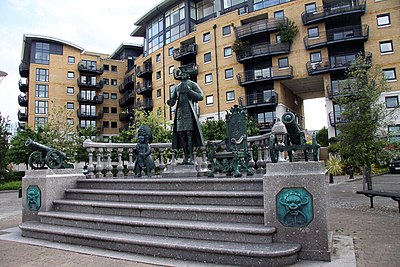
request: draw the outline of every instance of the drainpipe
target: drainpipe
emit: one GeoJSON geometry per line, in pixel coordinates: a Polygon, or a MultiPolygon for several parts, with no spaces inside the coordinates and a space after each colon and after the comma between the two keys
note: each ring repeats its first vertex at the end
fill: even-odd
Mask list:
{"type": "Polygon", "coordinates": [[[215,24],[213,25],[214,39],[214,47],[215,57],[216,75],[216,80],[217,98],[217,104],[218,120],[221,120],[220,115],[220,96],[219,83],[218,66],[217,48],[217,42],[216,31],[217,25],[215,24]]]}

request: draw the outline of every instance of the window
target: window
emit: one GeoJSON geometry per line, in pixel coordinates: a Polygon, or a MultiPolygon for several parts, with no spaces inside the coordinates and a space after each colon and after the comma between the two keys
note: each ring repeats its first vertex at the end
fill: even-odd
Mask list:
{"type": "Polygon", "coordinates": [[[233,68],[229,68],[231,69],[226,69],[225,72],[225,79],[233,79],[233,68]]]}
{"type": "Polygon", "coordinates": [[[109,128],[110,126],[109,121],[103,121],[103,128],[109,128]]]}
{"type": "Polygon", "coordinates": [[[312,13],[316,12],[316,3],[310,3],[305,5],[305,9],[306,13],[312,13]]]}
{"type": "Polygon", "coordinates": [[[111,98],[112,100],[116,100],[117,98],[117,94],[115,93],[111,93],[111,98]]]}
{"type": "Polygon", "coordinates": [[[74,119],[70,118],[67,118],[67,124],[70,125],[74,125],[74,119]]]}
{"type": "Polygon", "coordinates": [[[35,114],[47,114],[48,112],[48,101],[40,101],[36,100],[35,103],[35,114]]]}
{"type": "Polygon", "coordinates": [[[174,71],[174,66],[170,66],[169,69],[169,75],[173,75],[174,71]]]}
{"type": "Polygon", "coordinates": [[[104,92],[103,95],[104,100],[105,99],[109,99],[109,93],[104,92]]]}
{"type": "Polygon", "coordinates": [[[277,19],[283,19],[284,17],[284,12],[285,11],[282,10],[274,12],[274,18],[277,19]]]}
{"type": "Polygon", "coordinates": [[[226,101],[234,101],[235,99],[235,92],[233,91],[227,91],[226,94],[226,101]]]}
{"type": "Polygon", "coordinates": [[[49,80],[49,70],[47,69],[43,69],[37,68],[36,71],[36,81],[39,82],[48,82],[49,80]]]}
{"type": "Polygon", "coordinates": [[[38,42],[36,42],[35,50],[35,54],[34,63],[40,64],[44,64],[48,65],[49,64],[50,54],[50,44],[46,43],[38,42]]]}
{"type": "Polygon", "coordinates": [[[398,96],[387,96],[389,97],[385,97],[385,100],[386,108],[395,108],[399,107],[398,96]]]}
{"type": "Polygon", "coordinates": [[[278,59],[278,64],[279,68],[285,68],[289,67],[288,57],[287,59],[287,57],[283,58],[278,59]]]}
{"type": "Polygon", "coordinates": [[[67,75],[68,79],[72,79],[76,76],[74,76],[74,72],[70,71],[68,71],[67,75]]]}
{"type": "Polygon", "coordinates": [[[161,61],[161,57],[160,54],[157,54],[156,57],[156,62],[160,62],[161,61]]]}
{"type": "Polygon", "coordinates": [[[157,89],[156,94],[157,98],[160,98],[161,96],[161,89],[157,89]]]}
{"type": "Polygon", "coordinates": [[[206,74],[205,77],[205,83],[208,84],[212,83],[212,74],[210,73],[211,74],[206,74]]]}
{"type": "Polygon", "coordinates": [[[113,72],[117,72],[117,66],[113,65],[111,67],[111,71],[113,72]]]}
{"type": "Polygon", "coordinates": [[[103,66],[104,71],[109,71],[109,65],[105,64],[103,66]]]}
{"type": "Polygon", "coordinates": [[[214,1],[216,0],[203,0],[196,3],[191,2],[191,18],[195,20],[199,20],[203,18],[207,17],[213,14],[214,14],[214,1]]]}
{"type": "Polygon", "coordinates": [[[383,73],[386,80],[387,81],[395,81],[396,79],[396,72],[395,68],[391,68],[389,69],[383,69],[383,73]]]}
{"type": "Polygon", "coordinates": [[[169,57],[172,57],[173,55],[174,48],[172,47],[171,46],[168,50],[168,53],[169,57]]]}
{"type": "Polygon", "coordinates": [[[75,57],[71,56],[68,56],[68,64],[74,64],[75,62],[75,57]]]}
{"type": "Polygon", "coordinates": [[[94,116],[98,115],[96,113],[96,106],[94,105],[80,105],[80,114],[83,115],[90,116],[94,116]]]}
{"type": "Polygon", "coordinates": [[[211,32],[206,32],[208,33],[204,33],[203,36],[203,42],[209,42],[211,38],[210,33],[211,32]]]}
{"type": "Polygon", "coordinates": [[[48,118],[44,117],[35,117],[34,120],[34,127],[35,131],[37,131],[39,127],[44,127],[48,122],[48,118]]]}
{"type": "Polygon", "coordinates": [[[96,61],[88,60],[83,60],[80,62],[80,66],[84,68],[84,69],[93,70],[97,70],[97,63],[96,61]]]}
{"type": "Polygon", "coordinates": [[[117,108],[115,107],[111,107],[111,112],[112,114],[116,114],[117,112],[117,108]]]}
{"type": "Polygon", "coordinates": [[[311,27],[313,28],[308,28],[308,38],[314,38],[319,36],[319,27],[311,27]]]}
{"type": "Polygon", "coordinates": [[[69,95],[74,94],[74,87],[67,87],[67,94],[71,94],[69,95]]]}
{"type": "Polygon", "coordinates": [[[111,128],[117,128],[117,122],[111,122],[111,128]]]}
{"type": "Polygon", "coordinates": [[[383,26],[389,26],[391,24],[390,19],[390,14],[383,14],[381,15],[377,15],[377,23],[378,27],[383,26]]]}
{"type": "Polygon", "coordinates": [[[111,85],[113,86],[117,86],[117,80],[115,79],[111,79],[111,85]]]}
{"type": "Polygon", "coordinates": [[[228,26],[226,26],[222,27],[222,35],[225,36],[230,35],[231,33],[231,28],[229,24],[228,26]]]}
{"type": "Polygon", "coordinates": [[[225,47],[224,50],[224,57],[231,57],[232,55],[232,47],[225,47]]]}
{"type": "Polygon", "coordinates": [[[223,8],[226,9],[239,4],[244,3],[247,1],[245,0],[224,0],[223,3],[223,8]]]}
{"type": "Polygon", "coordinates": [[[103,113],[109,113],[109,107],[103,107],[103,113]]]}
{"type": "Polygon", "coordinates": [[[96,126],[96,121],[94,120],[80,120],[80,127],[83,128],[92,128],[90,127],[95,128],[96,126]]]}
{"type": "Polygon", "coordinates": [[[384,42],[380,42],[380,52],[383,53],[388,53],[393,52],[393,45],[392,41],[382,41],[384,42]]]}
{"type": "Polygon", "coordinates": [[[272,125],[276,118],[276,114],[275,111],[269,111],[271,112],[266,112],[258,113],[257,115],[257,119],[258,127],[262,129],[265,128],[272,127],[272,125]]]}
{"type": "Polygon", "coordinates": [[[321,52],[312,52],[314,53],[310,53],[310,57],[311,63],[317,62],[321,62],[322,58],[321,57],[321,52]]]}
{"type": "Polygon", "coordinates": [[[74,103],[70,102],[67,102],[67,109],[69,110],[73,110],[74,108],[74,103]]]}
{"type": "Polygon", "coordinates": [[[277,44],[281,43],[281,36],[280,35],[276,35],[276,42],[277,44]]]}
{"type": "Polygon", "coordinates": [[[214,101],[213,100],[213,95],[209,95],[207,96],[206,97],[206,105],[213,105],[214,101]]]}
{"type": "Polygon", "coordinates": [[[209,53],[205,53],[204,56],[204,63],[212,62],[211,61],[211,52],[207,52],[209,53]]]}
{"type": "Polygon", "coordinates": [[[400,142],[400,125],[392,125],[388,127],[389,142],[391,143],[400,142]]]}
{"type": "Polygon", "coordinates": [[[161,71],[157,71],[156,74],[156,78],[157,80],[161,79],[161,71]]]}
{"type": "Polygon", "coordinates": [[[48,98],[48,85],[46,85],[36,84],[35,89],[35,97],[42,98],[48,98]]]}
{"type": "Polygon", "coordinates": [[[109,79],[107,78],[103,78],[103,81],[104,85],[109,85],[109,79]]]}

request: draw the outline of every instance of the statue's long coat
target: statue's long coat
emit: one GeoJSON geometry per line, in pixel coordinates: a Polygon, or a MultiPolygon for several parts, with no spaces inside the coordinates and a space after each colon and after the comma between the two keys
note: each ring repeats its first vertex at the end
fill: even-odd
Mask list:
{"type": "MultiPolygon", "coordinates": [[[[198,84],[190,80],[184,80],[176,86],[171,97],[171,100],[174,101],[178,100],[177,107],[179,104],[179,92],[183,86],[188,86],[191,90],[189,93],[189,103],[191,110],[192,118],[195,122],[193,126],[194,126],[193,135],[193,147],[199,147],[204,146],[204,140],[200,124],[194,109],[194,102],[197,102],[203,100],[204,96],[202,91],[198,84]]],[[[176,115],[174,119],[174,124],[172,142],[172,148],[175,149],[183,148],[183,145],[178,135],[176,127],[177,124],[176,119],[176,115]]]]}

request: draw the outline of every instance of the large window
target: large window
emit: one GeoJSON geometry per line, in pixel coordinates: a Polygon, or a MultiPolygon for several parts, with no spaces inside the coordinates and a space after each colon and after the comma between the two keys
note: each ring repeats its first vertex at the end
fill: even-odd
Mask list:
{"type": "Polygon", "coordinates": [[[80,114],[90,116],[94,116],[98,115],[96,113],[96,106],[94,105],[80,105],[80,114]]]}
{"type": "Polygon", "coordinates": [[[254,10],[257,10],[265,8],[276,5],[287,2],[292,1],[290,0],[254,0],[254,10]]]}
{"type": "Polygon", "coordinates": [[[247,0],[224,0],[223,3],[223,8],[226,9],[234,6],[237,5],[247,2],[247,0]]]}
{"type": "Polygon", "coordinates": [[[214,14],[214,4],[215,0],[202,0],[204,1],[200,1],[197,3],[191,2],[191,18],[195,20],[199,20],[214,14]]]}
{"type": "Polygon", "coordinates": [[[97,66],[97,62],[95,61],[86,60],[82,60],[80,64],[86,69],[92,70],[96,70],[97,66]]]}
{"type": "Polygon", "coordinates": [[[46,85],[36,84],[35,89],[35,97],[42,98],[48,98],[48,85],[46,85]]]}
{"type": "Polygon", "coordinates": [[[96,96],[96,91],[86,90],[81,90],[80,95],[82,99],[89,100],[94,100],[96,96]]]}
{"type": "Polygon", "coordinates": [[[39,127],[44,127],[48,122],[48,118],[46,117],[35,117],[34,120],[34,127],[35,131],[37,131],[39,127]]]}
{"type": "Polygon", "coordinates": [[[44,64],[48,65],[49,64],[50,54],[50,44],[48,43],[37,42],[36,44],[35,55],[34,63],[40,64],[44,64]]]}
{"type": "Polygon", "coordinates": [[[165,43],[167,44],[172,42],[186,35],[186,30],[184,21],[185,17],[185,5],[186,4],[182,3],[169,10],[165,13],[165,25],[166,29],[165,38],[166,38],[165,43]]]}
{"type": "Polygon", "coordinates": [[[257,119],[258,127],[261,128],[265,128],[272,127],[272,125],[274,122],[276,118],[276,116],[275,111],[270,111],[268,112],[262,112],[257,114],[257,119]]]}
{"type": "Polygon", "coordinates": [[[83,128],[92,128],[90,127],[95,128],[96,126],[96,121],[94,120],[81,120],[80,123],[80,127],[83,128]]]}
{"type": "Polygon", "coordinates": [[[35,114],[47,114],[48,112],[48,101],[40,101],[36,100],[35,103],[35,114]]]}
{"type": "Polygon", "coordinates": [[[36,71],[36,81],[39,82],[48,82],[49,80],[49,70],[47,69],[43,69],[37,68],[36,71]]]}
{"type": "Polygon", "coordinates": [[[148,54],[152,53],[164,45],[163,32],[163,20],[162,16],[152,22],[147,29],[147,36],[146,43],[148,54]]]}

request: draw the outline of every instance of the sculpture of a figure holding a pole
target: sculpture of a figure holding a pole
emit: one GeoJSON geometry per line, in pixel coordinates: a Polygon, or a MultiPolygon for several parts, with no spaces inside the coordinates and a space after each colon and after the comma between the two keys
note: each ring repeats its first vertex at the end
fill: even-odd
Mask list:
{"type": "Polygon", "coordinates": [[[173,129],[172,149],[178,149],[182,148],[184,152],[184,159],[182,164],[187,165],[194,165],[194,147],[204,146],[204,141],[200,123],[199,123],[196,112],[195,113],[194,103],[203,100],[203,93],[198,84],[190,80],[190,76],[187,70],[183,68],[179,68],[178,72],[182,80],[175,88],[171,95],[171,97],[167,102],[168,105],[172,106],[176,105],[175,115],[173,129]]]}

